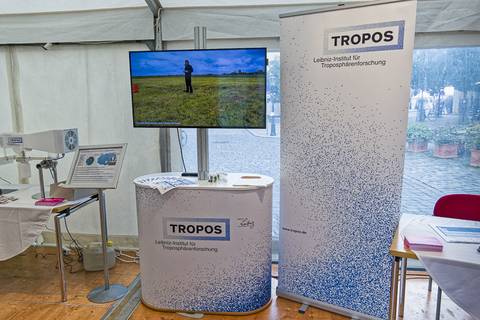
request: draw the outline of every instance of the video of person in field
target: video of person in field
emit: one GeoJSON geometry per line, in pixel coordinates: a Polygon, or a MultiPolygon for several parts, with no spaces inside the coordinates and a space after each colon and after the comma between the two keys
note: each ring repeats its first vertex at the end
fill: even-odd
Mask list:
{"type": "Polygon", "coordinates": [[[191,50],[144,52],[130,52],[130,63],[134,125],[141,127],[178,127],[243,128],[265,128],[265,120],[266,50],[263,48],[252,49],[191,50]]]}

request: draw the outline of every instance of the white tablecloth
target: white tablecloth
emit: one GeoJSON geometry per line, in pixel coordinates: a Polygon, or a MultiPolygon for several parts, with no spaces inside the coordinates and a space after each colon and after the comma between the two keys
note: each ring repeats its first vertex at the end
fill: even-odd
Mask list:
{"type": "MultiPolygon", "coordinates": [[[[415,252],[432,278],[450,299],[476,319],[480,319],[480,264],[474,264],[462,261],[450,260],[444,258],[432,256],[427,253],[419,252],[415,252]]],[[[480,258],[480,253],[478,254],[480,258]]]]}
{"type": "Polygon", "coordinates": [[[35,200],[31,196],[39,191],[38,187],[28,186],[20,186],[25,189],[5,195],[18,198],[18,200],[5,204],[0,204],[0,261],[6,260],[17,255],[27,249],[47,227],[47,223],[53,208],[51,207],[43,207],[34,205],[35,200]]]}

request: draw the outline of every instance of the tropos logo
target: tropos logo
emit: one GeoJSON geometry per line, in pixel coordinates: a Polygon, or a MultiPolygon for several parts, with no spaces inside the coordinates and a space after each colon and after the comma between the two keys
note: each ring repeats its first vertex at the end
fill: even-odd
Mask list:
{"type": "Polygon", "coordinates": [[[379,23],[350,26],[325,30],[324,47],[324,53],[327,54],[351,53],[377,51],[394,50],[399,50],[403,49],[405,21],[392,21],[379,23]]]}
{"type": "Polygon", "coordinates": [[[173,218],[165,217],[163,220],[163,228],[164,238],[169,239],[194,240],[205,240],[230,241],[230,219],[222,218],[173,218]]]}

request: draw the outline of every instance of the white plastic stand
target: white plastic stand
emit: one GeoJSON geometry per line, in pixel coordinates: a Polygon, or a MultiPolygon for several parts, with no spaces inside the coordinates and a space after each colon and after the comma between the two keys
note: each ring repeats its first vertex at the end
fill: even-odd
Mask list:
{"type": "Polygon", "coordinates": [[[200,182],[191,177],[192,184],[181,185],[163,194],[158,191],[162,176],[169,177],[174,176],[180,178],[180,173],[164,173],[148,175],[135,179],[139,236],[142,302],[151,308],[178,312],[203,313],[247,314],[259,311],[267,306],[271,298],[272,189],[273,179],[269,177],[253,174],[229,173],[216,183],[200,182]],[[178,226],[206,226],[205,231],[190,233],[172,229],[173,225],[178,226]],[[206,230],[214,226],[220,230],[214,233],[206,230]]]}

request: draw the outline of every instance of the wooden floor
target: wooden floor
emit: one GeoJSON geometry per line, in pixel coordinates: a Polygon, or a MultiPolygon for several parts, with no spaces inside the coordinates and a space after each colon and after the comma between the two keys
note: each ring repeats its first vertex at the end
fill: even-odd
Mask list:
{"type": "MultiPolygon", "coordinates": [[[[103,272],[83,272],[71,273],[67,271],[67,284],[68,302],[60,303],[60,291],[58,275],[58,269],[56,269],[56,256],[53,250],[31,249],[23,254],[9,260],[0,262],[0,320],[19,319],[23,320],[72,319],[100,319],[111,304],[95,304],[88,301],[86,297],[89,291],[103,283],[103,272]],[[36,255],[37,251],[41,253],[36,255]]],[[[138,272],[138,264],[120,264],[111,270],[111,282],[127,285],[134,279],[138,272]]],[[[77,269],[81,266],[77,264],[77,269]]]]}
{"type": "MultiPolygon", "coordinates": [[[[93,288],[102,284],[103,278],[102,272],[87,272],[67,273],[69,300],[64,303],[60,302],[57,271],[56,266],[56,256],[50,249],[45,255],[35,253],[41,249],[29,249],[26,253],[9,260],[0,262],[0,320],[27,320],[100,319],[107,310],[111,304],[93,304],[86,299],[87,293],[93,288]]],[[[230,319],[254,320],[301,319],[338,320],[347,318],[314,308],[309,308],[304,315],[297,312],[300,304],[280,298],[274,297],[272,304],[268,309],[256,314],[238,317],[206,315],[203,319],[209,320],[230,319]]],[[[427,281],[425,277],[413,275],[407,280],[407,306],[405,316],[405,320],[426,320],[435,318],[435,306],[436,286],[430,295],[427,290],[427,281]]],[[[139,269],[137,264],[120,262],[111,271],[111,282],[127,285],[133,280],[138,273],[139,269]]],[[[140,304],[130,319],[135,320],[189,320],[186,317],[171,313],[163,313],[152,310],[140,304]]],[[[445,296],[442,300],[442,320],[473,320],[445,296]]],[[[273,279],[274,288],[277,280],[273,279]]]]}

